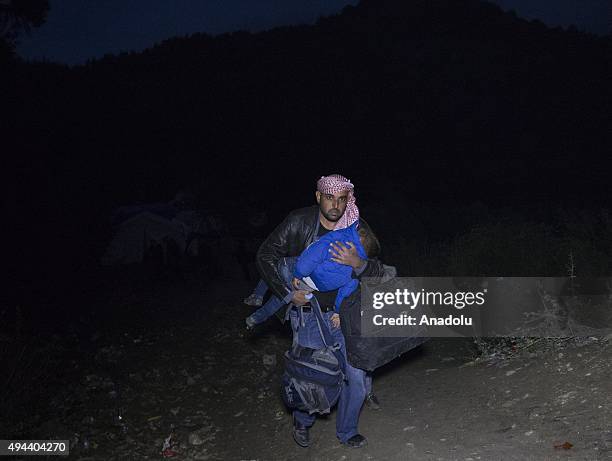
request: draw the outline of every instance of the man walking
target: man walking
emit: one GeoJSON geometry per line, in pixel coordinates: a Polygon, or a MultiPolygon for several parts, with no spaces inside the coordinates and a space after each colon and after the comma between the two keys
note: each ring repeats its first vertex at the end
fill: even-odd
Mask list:
{"type": "MultiPolygon", "coordinates": [[[[257,255],[257,266],[261,276],[276,296],[283,300],[291,292],[284,281],[286,274],[279,273],[279,263],[282,258],[299,256],[306,247],[330,231],[347,227],[347,223],[354,222],[358,215],[352,183],[345,177],[336,174],[321,178],[317,183],[316,200],[318,205],[295,210],[272,232],[259,248],[257,255]]],[[[358,432],[358,418],[367,393],[365,371],[352,367],[347,361],[345,373],[347,379],[340,396],[336,421],[336,434],[341,443],[357,449],[367,444],[366,438],[358,432]]],[[[295,343],[305,347],[317,348],[322,347],[315,316],[307,306],[306,291],[294,289],[291,301],[294,306],[301,306],[302,316],[295,307],[289,313],[295,343]]],[[[337,242],[331,249],[334,255],[333,260],[341,264],[351,266],[355,277],[378,276],[384,272],[382,265],[377,259],[362,260],[354,247],[337,242]]],[[[337,291],[316,293],[325,320],[329,325],[334,339],[339,342],[342,352],[346,357],[346,349],[340,326],[339,316],[333,311],[337,291]]],[[[309,430],[316,416],[294,409],[293,416],[293,436],[297,444],[305,448],[310,445],[309,430]]],[[[360,227],[374,236],[366,222],[360,219],[360,227]]]]}

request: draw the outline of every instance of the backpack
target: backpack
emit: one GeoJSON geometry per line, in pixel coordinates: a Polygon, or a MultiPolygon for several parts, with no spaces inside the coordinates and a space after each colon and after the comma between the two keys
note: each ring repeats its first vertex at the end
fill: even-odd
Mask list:
{"type": "Polygon", "coordinates": [[[338,401],[345,379],[345,360],[339,344],[334,344],[328,326],[324,320],[318,303],[314,295],[310,302],[317,321],[324,345],[324,348],[316,349],[295,345],[285,353],[285,370],[282,377],[281,392],[282,397],[287,407],[303,411],[311,414],[316,412],[322,414],[329,413],[331,408],[338,401]]]}

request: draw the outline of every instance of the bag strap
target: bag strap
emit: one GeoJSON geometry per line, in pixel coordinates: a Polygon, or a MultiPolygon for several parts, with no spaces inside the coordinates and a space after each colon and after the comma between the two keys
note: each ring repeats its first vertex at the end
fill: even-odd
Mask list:
{"type": "MultiPolygon", "coordinates": [[[[325,321],[322,315],[319,303],[314,294],[311,300],[311,305],[316,317],[322,339],[326,347],[330,347],[331,345],[343,373],[345,373],[347,363],[344,353],[340,353],[340,347],[338,343],[334,343],[329,326],[325,321]]],[[[344,374],[344,379],[346,379],[346,374],[344,374]]]]}
{"type": "Polygon", "coordinates": [[[323,343],[328,347],[334,344],[329,326],[328,326],[323,317],[319,303],[314,294],[310,300],[311,308],[315,314],[315,315],[323,343]]]}

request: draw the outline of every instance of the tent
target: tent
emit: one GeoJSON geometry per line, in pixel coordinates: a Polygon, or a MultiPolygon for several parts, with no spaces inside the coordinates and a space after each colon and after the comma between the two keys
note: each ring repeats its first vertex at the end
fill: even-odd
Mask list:
{"type": "Polygon", "coordinates": [[[179,257],[186,253],[193,256],[198,255],[198,236],[218,231],[217,226],[212,226],[195,211],[191,210],[182,210],[172,202],[135,206],[119,207],[113,214],[114,235],[100,261],[104,265],[139,263],[144,261],[149,250],[155,247],[161,249],[163,262],[167,263],[174,253],[179,257]]]}

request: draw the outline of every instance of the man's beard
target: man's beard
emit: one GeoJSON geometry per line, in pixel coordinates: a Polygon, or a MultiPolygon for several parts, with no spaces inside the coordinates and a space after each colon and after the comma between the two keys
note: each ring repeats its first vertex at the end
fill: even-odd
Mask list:
{"type": "Polygon", "coordinates": [[[341,218],[343,213],[338,209],[333,209],[329,210],[325,213],[323,213],[326,219],[332,222],[336,222],[341,218]],[[337,214],[333,215],[332,216],[332,212],[334,212],[337,214]]]}

